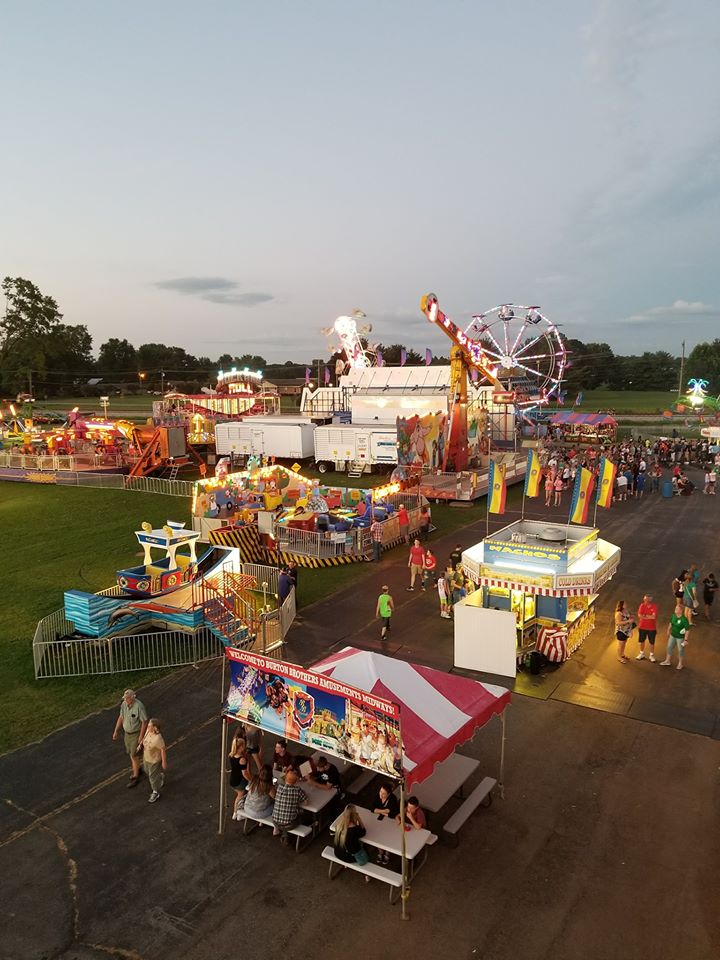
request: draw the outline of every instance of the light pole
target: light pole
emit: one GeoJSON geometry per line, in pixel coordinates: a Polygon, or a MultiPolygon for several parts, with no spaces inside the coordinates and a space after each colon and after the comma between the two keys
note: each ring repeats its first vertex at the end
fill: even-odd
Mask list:
{"type": "Polygon", "coordinates": [[[161,372],[161,395],[164,399],[164,382],[165,376],[164,369],[161,369],[160,374],[161,372]]]}
{"type": "Polygon", "coordinates": [[[138,372],[138,375],[140,387],[142,390],[143,383],[146,377],[146,373],[144,372],[138,372]]]}
{"type": "Polygon", "coordinates": [[[110,400],[109,396],[101,396],[100,401],[103,407],[103,411],[104,417],[107,421],[108,407],[110,400]]]}

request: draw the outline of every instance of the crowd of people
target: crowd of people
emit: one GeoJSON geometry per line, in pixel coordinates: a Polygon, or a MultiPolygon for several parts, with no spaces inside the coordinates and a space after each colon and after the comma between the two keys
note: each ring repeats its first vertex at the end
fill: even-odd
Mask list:
{"type": "Polygon", "coordinates": [[[674,609],[667,626],[665,658],[659,662],[655,653],[657,633],[658,608],[651,594],[645,594],[634,616],[624,600],[618,600],[614,614],[615,636],[617,643],[617,658],[622,663],[630,662],[626,654],[627,643],[634,638],[635,629],[638,631],[638,652],[635,659],[641,661],[646,659],[654,663],[658,662],[663,666],[672,666],[673,656],[677,656],[676,670],[683,670],[688,640],[688,634],[701,607],[700,594],[702,590],[702,606],[705,619],[710,622],[713,603],[719,584],[712,571],[701,580],[700,570],[694,564],[679,573],[673,580],[671,585],[674,609]],[[648,650],[646,658],[646,643],[648,650]]]}
{"type": "Polygon", "coordinates": [[[538,453],[542,471],[546,506],[561,506],[564,492],[573,490],[578,468],[584,467],[597,476],[601,458],[605,457],[617,466],[613,502],[624,502],[630,499],[643,497],[645,493],[659,493],[668,468],[673,495],[690,496],[696,487],[685,471],[686,466],[695,465],[705,470],[703,493],[714,495],[717,475],[720,471],[720,452],[710,448],[708,440],[654,439],[631,436],[624,440],[598,447],[577,448],[570,445],[569,449],[546,441],[538,453]]]}

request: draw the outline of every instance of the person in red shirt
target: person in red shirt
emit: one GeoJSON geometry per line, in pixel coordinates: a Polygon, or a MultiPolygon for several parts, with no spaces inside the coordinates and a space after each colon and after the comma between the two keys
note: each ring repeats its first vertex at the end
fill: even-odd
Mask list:
{"type": "Polygon", "coordinates": [[[637,612],[639,637],[639,652],[636,659],[641,660],[645,659],[645,642],[649,642],[649,662],[657,662],[654,652],[654,647],[656,636],[658,608],[654,602],[652,595],[645,594],[637,612]]]}
{"type": "Polygon", "coordinates": [[[410,543],[409,530],[409,523],[410,525],[409,515],[404,505],[405,504],[400,504],[398,510],[398,518],[401,538],[407,543],[410,543]]]}
{"type": "Polygon", "coordinates": [[[408,564],[410,571],[410,584],[407,590],[414,591],[414,584],[417,576],[422,577],[423,569],[424,565],[425,551],[421,544],[419,539],[415,539],[413,545],[410,549],[408,564]]]}
{"type": "Polygon", "coordinates": [[[427,548],[424,555],[423,563],[422,586],[422,590],[425,591],[427,582],[435,577],[436,559],[430,548],[427,548]]]}

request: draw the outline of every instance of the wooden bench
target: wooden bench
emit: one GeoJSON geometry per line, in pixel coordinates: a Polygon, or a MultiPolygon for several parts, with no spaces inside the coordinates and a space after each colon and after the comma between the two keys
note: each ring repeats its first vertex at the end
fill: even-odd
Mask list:
{"type": "Polygon", "coordinates": [[[457,810],[444,825],[443,830],[448,834],[456,838],[458,832],[473,812],[481,805],[488,807],[492,804],[492,792],[498,782],[492,777],[485,777],[478,786],[474,789],[457,810]]]}
{"type": "Polygon", "coordinates": [[[366,768],[347,786],[345,792],[356,797],[377,775],[375,770],[366,768]]]}
{"type": "Polygon", "coordinates": [[[343,869],[349,869],[361,873],[367,877],[389,884],[390,888],[390,903],[394,904],[399,897],[398,891],[402,886],[402,874],[370,862],[363,865],[355,862],[347,862],[337,857],[333,846],[326,846],[321,854],[323,858],[330,861],[328,876],[332,880],[341,873],[343,869]],[[338,865],[341,869],[334,872],[334,865],[338,865]]]}
{"type": "MultiPolygon", "coordinates": [[[[258,825],[265,825],[275,829],[275,824],[271,818],[266,818],[256,817],[247,813],[241,808],[236,815],[243,821],[243,833],[247,836],[255,827],[248,828],[250,823],[252,822],[258,825]]],[[[313,830],[311,826],[300,824],[286,832],[296,838],[296,851],[300,853],[301,847],[301,841],[313,835],[313,830]]]]}

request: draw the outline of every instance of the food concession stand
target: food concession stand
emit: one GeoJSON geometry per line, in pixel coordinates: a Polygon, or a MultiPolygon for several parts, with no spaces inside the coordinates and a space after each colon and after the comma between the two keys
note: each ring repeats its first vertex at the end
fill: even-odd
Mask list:
{"type": "MultiPolygon", "coordinates": [[[[481,588],[460,602],[461,614],[455,624],[455,645],[463,648],[465,665],[469,655],[478,664],[498,661],[494,644],[503,642],[502,632],[490,628],[494,611],[510,611],[515,617],[515,663],[527,652],[537,649],[553,662],[563,662],[578,648],[594,627],[595,617],[594,605],[602,586],[616,573],[621,557],[620,548],[600,538],[598,529],[580,525],[555,526],[547,522],[522,519],[510,524],[462,553],[462,562],[466,575],[481,588]]],[[[474,669],[488,669],[475,664],[474,669]]]]}

